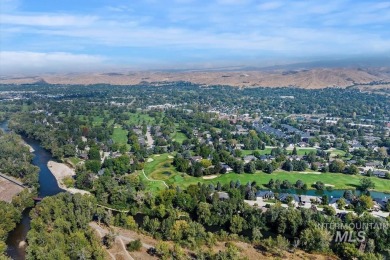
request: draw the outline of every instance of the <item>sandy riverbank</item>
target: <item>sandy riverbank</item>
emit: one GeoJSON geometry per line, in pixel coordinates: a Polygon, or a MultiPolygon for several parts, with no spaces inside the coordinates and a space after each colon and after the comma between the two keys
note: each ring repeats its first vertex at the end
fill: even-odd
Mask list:
{"type": "Polygon", "coordinates": [[[23,144],[28,147],[30,152],[31,153],[35,152],[34,148],[28,144],[26,143],[23,144]]]}
{"type": "Polygon", "coordinates": [[[52,161],[49,161],[47,166],[52,173],[54,177],[55,177],[60,188],[69,192],[73,194],[77,193],[86,194],[91,194],[87,191],[74,188],[68,188],[64,185],[63,180],[63,179],[67,177],[71,177],[75,176],[75,170],[71,168],[65,164],[52,161]]]}

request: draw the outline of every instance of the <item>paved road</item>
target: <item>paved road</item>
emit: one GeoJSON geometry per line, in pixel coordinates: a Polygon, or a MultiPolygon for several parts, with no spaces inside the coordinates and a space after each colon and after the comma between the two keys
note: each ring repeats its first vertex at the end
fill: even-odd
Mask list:
{"type": "Polygon", "coordinates": [[[146,135],[147,139],[147,143],[148,147],[152,147],[152,146],[154,142],[153,138],[152,138],[150,130],[152,128],[149,126],[148,125],[146,135]]]}

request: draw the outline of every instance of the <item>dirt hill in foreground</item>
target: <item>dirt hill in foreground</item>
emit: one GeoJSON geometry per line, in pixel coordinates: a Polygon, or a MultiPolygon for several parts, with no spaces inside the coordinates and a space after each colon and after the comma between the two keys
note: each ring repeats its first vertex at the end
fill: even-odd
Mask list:
{"type": "Polygon", "coordinates": [[[18,76],[0,78],[0,84],[14,83],[19,84],[42,82],[53,84],[80,84],[85,85],[103,83],[117,85],[132,85],[141,83],[149,83],[173,81],[187,81],[200,84],[209,85],[227,85],[241,87],[272,87],[293,86],[310,89],[330,87],[346,87],[354,85],[362,85],[366,87],[368,83],[372,88],[390,88],[390,68],[351,69],[343,68],[336,69],[334,68],[318,68],[306,70],[285,70],[263,71],[256,70],[240,71],[196,71],[174,72],[155,72],[149,71],[118,73],[114,72],[108,73],[58,74],[22,77],[18,76]]]}

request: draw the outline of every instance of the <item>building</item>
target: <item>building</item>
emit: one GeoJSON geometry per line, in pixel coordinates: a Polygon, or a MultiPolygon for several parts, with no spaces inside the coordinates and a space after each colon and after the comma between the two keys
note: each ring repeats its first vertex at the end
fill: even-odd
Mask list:
{"type": "Polygon", "coordinates": [[[275,197],[275,196],[274,192],[270,191],[259,191],[256,193],[256,197],[258,198],[267,199],[274,199],[275,197]]]}

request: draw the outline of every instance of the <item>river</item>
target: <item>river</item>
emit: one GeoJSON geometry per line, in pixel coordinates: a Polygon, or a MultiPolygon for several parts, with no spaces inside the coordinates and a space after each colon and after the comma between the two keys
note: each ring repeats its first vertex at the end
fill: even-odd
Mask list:
{"type": "MultiPolygon", "coordinates": [[[[34,153],[33,164],[39,167],[39,185],[40,183],[39,196],[41,198],[54,195],[59,193],[63,191],[63,190],[59,188],[55,178],[50,171],[47,166],[48,161],[52,159],[51,154],[46,150],[41,147],[38,141],[28,138],[23,137],[24,141],[28,144],[34,149],[34,153]]],[[[17,260],[21,259],[25,259],[25,247],[19,247],[19,243],[26,240],[26,236],[28,231],[30,227],[30,222],[29,213],[31,208],[24,210],[22,216],[22,220],[16,227],[9,235],[6,242],[7,244],[7,254],[13,259],[17,260]]],[[[6,132],[9,132],[7,121],[0,123],[0,129],[6,132]]]]}

